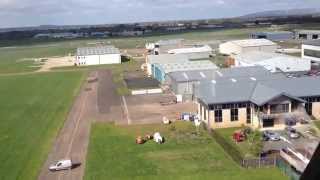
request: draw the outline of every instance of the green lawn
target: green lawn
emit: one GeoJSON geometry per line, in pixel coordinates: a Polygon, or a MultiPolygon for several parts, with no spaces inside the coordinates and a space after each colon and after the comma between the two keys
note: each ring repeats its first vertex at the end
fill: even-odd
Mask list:
{"type": "Polygon", "coordinates": [[[246,157],[251,158],[256,156],[251,153],[250,150],[250,146],[247,140],[242,142],[236,143],[233,139],[233,134],[236,130],[240,130],[240,128],[224,128],[222,129],[218,129],[214,131],[216,131],[234,148],[238,151],[243,158],[246,157]]]}
{"type": "Polygon", "coordinates": [[[161,35],[148,36],[144,37],[120,38],[88,39],[57,41],[43,42],[36,40],[30,40],[6,42],[0,42],[0,74],[5,73],[30,72],[38,69],[38,65],[34,63],[33,58],[43,58],[55,56],[66,56],[70,54],[74,54],[77,47],[91,46],[98,42],[102,42],[105,44],[111,44],[121,49],[144,48],[145,42],[153,42],[158,40],[169,39],[182,38],[188,41],[194,42],[195,41],[222,40],[247,38],[250,32],[264,30],[266,29],[258,29],[252,28],[248,29],[243,28],[243,29],[218,30],[210,31],[202,31],[181,33],[177,34],[161,35]],[[11,46],[9,47],[1,47],[2,46],[11,46]]]}
{"type": "Polygon", "coordinates": [[[30,75],[0,76],[0,97],[1,101],[0,110],[1,119],[0,124],[0,160],[1,164],[0,173],[0,179],[11,180],[33,180],[37,178],[40,169],[46,158],[59,129],[62,127],[68,111],[73,100],[78,91],[81,83],[85,76],[83,72],[59,72],[54,73],[41,73],[30,75]]]}
{"type": "Polygon", "coordinates": [[[92,127],[91,137],[87,159],[85,180],[120,179],[194,179],[215,179],[256,180],[287,179],[280,171],[274,168],[262,169],[244,169],[234,162],[230,158],[216,142],[203,130],[200,135],[194,135],[195,130],[192,124],[184,123],[177,123],[171,126],[157,125],[144,125],[124,127],[116,127],[110,124],[94,124],[92,127]],[[166,139],[165,144],[160,145],[150,141],[142,145],[135,144],[135,137],[139,135],[143,135],[159,131],[166,139]]]}

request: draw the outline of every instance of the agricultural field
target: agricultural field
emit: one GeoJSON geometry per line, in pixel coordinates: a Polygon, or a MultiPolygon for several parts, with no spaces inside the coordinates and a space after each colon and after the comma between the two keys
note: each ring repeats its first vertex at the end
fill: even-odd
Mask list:
{"type": "Polygon", "coordinates": [[[1,165],[0,172],[0,179],[13,180],[32,180],[36,179],[41,168],[52,146],[54,140],[60,128],[63,126],[66,116],[84,78],[84,72],[67,72],[41,73],[26,75],[5,75],[0,76],[0,97],[1,101],[0,110],[1,117],[0,126],[0,147],[1,151],[0,156],[1,165]]]}
{"type": "Polygon", "coordinates": [[[195,42],[224,40],[235,39],[242,39],[247,38],[249,33],[257,31],[266,30],[262,28],[252,28],[250,29],[241,29],[219,30],[209,31],[189,32],[176,34],[152,36],[141,37],[123,38],[88,39],[72,40],[63,40],[49,42],[33,40],[12,42],[6,42],[0,43],[0,74],[7,73],[12,73],[31,72],[39,69],[40,63],[33,61],[37,58],[44,58],[62,56],[74,55],[76,48],[84,46],[92,46],[100,43],[113,45],[123,50],[128,49],[137,49],[144,48],[145,42],[153,42],[159,40],[182,38],[191,43],[195,42]]]}
{"type": "Polygon", "coordinates": [[[287,179],[278,169],[274,168],[252,169],[244,169],[234,162],[212,138],[205,130],[196,130],[194,126],[190,123],[178,122],[169,126],[161,125],[144,125],[125,127],[117,127],[111,124],[94,124],[92,127],[91,136],[86,166],[85,180],[120,179],[183,179],[213,179],[244,180],[249,179],[256,180],[278,180],[287,179]],[[165,137],[165,143],[160,145],[151,140],[142,145],[135,144],[135,138],[139,135],[149,134],[158,131],[165,137]]]}

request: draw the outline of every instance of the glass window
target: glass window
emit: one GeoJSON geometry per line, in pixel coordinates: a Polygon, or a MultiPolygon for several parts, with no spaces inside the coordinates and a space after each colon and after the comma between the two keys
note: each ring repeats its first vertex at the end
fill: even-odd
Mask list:
{"type": "Polygon", "coordinates": [[[270,113],[273,114],[281,113],[285,113],[289,112],[289,104],[278,104],[276,105],[271,105],[270,108],[270,113]]]}
{"type": "Polygon", "coordinates": [[[304,55],[307,56],[320,58],[320,51],[305,49],[304,50],[304,55]]]}
{"type": "Polygon", "coordinates": [[[238,121],[238,109],[231,109],[230,114],[231,112],[231,121],[238,121]]]}
{"type": "Polygon", "coordinates": [[[222,122],[222,111],[220,108],[219,110],[215,110],[214,112],[215,122],[222,122]]]}
{"type": "Polygon", "coordinates": [[[246,120],[247,124],[251,124],[251,108],[247,108],[246,110],[247,114],[247,122],[246,120]]]}

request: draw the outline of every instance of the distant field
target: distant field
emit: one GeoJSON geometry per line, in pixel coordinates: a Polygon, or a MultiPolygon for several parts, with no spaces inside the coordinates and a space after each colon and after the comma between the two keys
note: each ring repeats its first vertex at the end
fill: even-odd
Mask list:
{"type": "Polygon", "coordinates": [[[178,123],[173,126],[155,125],[150,125],[123,127],[116,127],[110,124],[94,124],[92,128],[91,136],[86,166],[85,180],[96,180],[113,179],[117,180],[134,179],[145,180],[154,179],[184,179],[182,180],[191,179],[212,179],[245,180],[277,180],[288,179],[277,169],[273,168],[251,169],[244,169],[234,162],[230,158],[216,142],[204,131],[198,136],[190,132],[195,132],[193,125],[188,123],[178,123]],[[139,145],[135,144],[135,137],[139,135],[143,135],[159,131],[166,139],[166,143],[161,145],[155,144],[152,140],[143,145],[139,145]]]}
{"type": "Polygon", "coordinates": [[[1,101],[0,110],[1,119],[0,124],[0,160],[1,164],[0,173],[0,179],[7,180],[32,180],[36,179],[39,171],[46,158],[59,129],[62,127],[68,111],[84,77],[84,72],[57,72],[55,73],[42,73],[31,75],[0,76],[0,97],[1,101]]]}
{"type": "Polygon", "coordinates": [[[7,73],[28,72],[37,70],[39,68],[31,66],[39,66],[33,63],[33,58],[42,58],[56,56],[66,56],[70,54],[74,54],[77,47],[86,46],[91,46],[98,42],[103,42],[106,44],[110,44],[114,45],[119,48],[123,49],[140,48],[144,48],[145,42],[152,42],[163,39],[169,39],[182,38],[188,40],[192,42],[217,40],[240,39],[247,38],[250,32],[265,30],[261,28],[259,29],[252,28],[250,29],[239,29],[221,30],[209,31],[191,32],[175,34],[154,36],[141,37],[125,38],[93,39],[75,40],[71,40],[51,42],[33,42],[30,40],[27,42],[22,41],[8,42],[1,44],[0,42],[0,46],[11,46],[9,47],[0,47],[0,73],[7,73]]]}

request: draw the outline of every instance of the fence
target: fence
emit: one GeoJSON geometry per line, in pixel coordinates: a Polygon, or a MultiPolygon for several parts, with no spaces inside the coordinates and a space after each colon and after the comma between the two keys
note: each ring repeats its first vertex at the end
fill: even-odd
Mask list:
{"type": "Polygon", "coordinates": [[[237,149],[228,141],[221,135],[215,131],[211,131],[211,135],[224,150],[224,151],[228,153],[229,156],[236,162],[240,165],[245,168],[253,168],[268,167],[272,167],[276,166],[277,156],[273,157],[263,158],[245,158],[241,156],[241,152],[237,149]]]}
{"type": "Polygon", "coordinates": [[[133,95],[137,95],[152,94],[158,94],[163,92],[162,89],[158,88],[160,89],[146,89],[136,90],[132,90],[131,93],[133,95]]]}
{"type": "Polygon", "coordinates": [[[278,158],[276,162],[276,165],[284,174],[288,176],[290,180],[299,180],[300,178],[300,174],[292,169],[292,167],[286,163],[283,159],[279,158],[278,158]]]}
{"type": "Polygon", "coordinates": [[[242,160],[242,167],[249,168],[253,168],[268,167],[272,167],[276,166],[277,158],[279,157],[275,156],[273,157],[261,158],[245,159],[242,160]]]}

